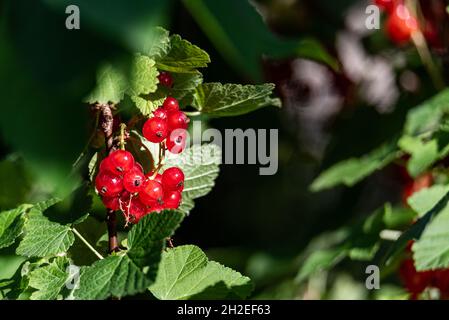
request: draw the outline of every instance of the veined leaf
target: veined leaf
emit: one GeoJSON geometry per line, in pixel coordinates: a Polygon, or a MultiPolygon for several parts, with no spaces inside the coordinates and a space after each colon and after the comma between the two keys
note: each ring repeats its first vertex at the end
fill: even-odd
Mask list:
{"type": "Polygon", "coordinates": [[[133,226],[129,234],[128,241],[128,250],[123,251],[96,262],[90,266],[81,268],[80,283],[79,288],[73,292],[76,299],[105,299],[110,296],[120,297],[139,293],[144,291],[154,282],[162,252],[165,246],[166,238],[171,236],[180,223],[183,218],[184,214],[178,211],[170,210],[165,210],[160,213],[156,213],[150,214],[142,218],[137,225],[133,226]]]}
{"type": "Polygon", "coordinates": [[[101,103],[105,104],[110,102],[112,103],[116,103],[120,102],[123,98],[128,86],[128,82],[126,76],[122,71],[110,64],[104,64],[99,70],[97,76],[97,85],[95,89],[85,99],[87,103],[101,103]]]}
{"type": "Polygon", "coordinates": [[[241,115],[268,106],[275,106],[280,107],[281,103],[279,99],[271,97],[275,84],[249,85],[210,83],[205,83],[197,87],[193,106],[202,113],[217,117],[241,115]]]}
{"type": "Polygon", "coordinates": [[[206,67],[210,60],[209,55],[205,51],[183,39],[178,35],[172,35],[170,38],[170,46],[167,54],[160,57],[157,61],[157,65],[158,69],[179,73],[192,72],[197,68],[206,67]]]}
{"type": "Polygon", "coordinates": [[[52,300],[56,299],[65,285],[69,275],[66,270],[66,269],[69,264],[69,259],[65,257],[56,257],[50,264],[36,269],[29,274],[29,286],[39,290],[32,293],[30,299],[33,300],[52,300]]]}
{"type": "Polygon", "coordinates": [[[410,159],[407,162],[407,168],[409,173],[412,177],[416,177],[427,170],[435,161],[439,159],[438,145],[436,140],[431,140],[427,142],[423,142],[419,137],[404,136],[399,140],[398,144],[401,149],[411,155],[410,159]]]}
{"type": "Polygon", "coordinates": [[[25,204],[14,209],[6,211],[0,213],[0,249],[12,245],[17,237],[20,236],[23,230],[24,221],[23,214],[33,206],[25,204]]]}
{"type": "Polygon", "coordinates": [[[163,254],[158,273],[155,283],[150,287],[150,291],[159,299],[164,300],[175,300],[205,298],[223,299],[228,298],[244,298],[248,296],[252,290],[252,284],[250,279],[231,269],[212,261],[208,261],[206,255],[198,247],[191,245],[186,245],[170,249],[163,254]]]}

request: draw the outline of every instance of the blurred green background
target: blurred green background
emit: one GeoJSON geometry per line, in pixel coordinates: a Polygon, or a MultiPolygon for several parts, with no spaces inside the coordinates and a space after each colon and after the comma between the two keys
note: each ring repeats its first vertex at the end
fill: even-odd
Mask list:
{"type": "MultiPolygon", "coordinates": [[[[343,264],[331,274],[321,274],[304,284],[296,284],[294,279],[311,240],[324,232],[336,229],[373,210],[386,201],[398,201],[401,187],[391,170],[377,174],[352,189],[340,188],[312,195],[308,188],[318,172],[339,160],[364,154],[395,133],[401,127],[407,109],[432,94],[434,90],[414,50],[405,49],[398,53],[380,30],[361,35],[353,25],[367,3],[356,0],[263,0],[251,2],[244,0],[135,0],[131,1],[109,0],[5,0],[0,3],[0,156],[0,210],[9,209],[21,203],[42,200],[50,194],[64,194],[87,173],[75,174],[71,167],[87,140],[92,126],[88,107],[81,102],[94,85],[96,69],[103,61],[124,59],[150,39],[149,29],[160,24],[210,53],[212,63],[203,71],[206,82],[260,83],[274,82],[284,105],[283,109],[267,108],[243,116],[210,120],[209,125],[218,128],[279,128],[279,170],[275,176],[260,176],[256,165],[223,165],[215,187],[209,195],[196,201],[196,206],[174,238],[175,244],[195,244],[206,250],[210,257],[250,276],[256,283],[255,298],[363,298],[374,297],[364,287],[364,264],[343,264]],[[355,56],[378,56],[390,61],[392,85],[397,86],[397,92],[382,93],[383,87],[373,89],[345,67],[345,48],[354,48],[355,56]],[[68,4],[79,5],[81,14],[81,30],[67,30],[65,9],[68,4]]],[[[11,275],[21,260],[13,255],[13,249],[0,251],[0,278],[11,275]]],[[[391,288],[385,285],[385,292],[396,292],[394,277],[391,288]]],[[[97,205],[97,218],[103,215],[101,207],[97,205]]],[[[331,235],[320,241],[332,242],[331,235]]],[[[372,69],[380,78],[382,72],[372,69]]]]}

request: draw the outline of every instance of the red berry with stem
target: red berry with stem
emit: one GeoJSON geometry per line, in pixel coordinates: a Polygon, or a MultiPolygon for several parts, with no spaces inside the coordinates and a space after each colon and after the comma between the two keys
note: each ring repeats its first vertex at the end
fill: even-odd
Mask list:
{"type": "Polygon", "coordinates": [[[413,17],[405,5],[400,4],[396,6],[386,22],[386,29],[389,36],[392,41],[398,44],[403,44],[407,42],[411,39],[412,34],[418,30],[418,23],[415,17],[413,17]]]}
{"type": "Polygon", "coordinates": [[[113,172],[119,174],[123,174],[131,170],[134,166],[134,159],[133,155],[129,152],[125,150],[118,150],[111,153],[108,158],[109,158],[109,162],[111,167],[113,168],[113,172]]]}
{"type": "Polygon", "coordinates": [[[133,223],[137,223],[141,218],[147,214],[147,209],[145,205],[146,204],[143,204],[139,198],[140,197],[135,197],[130,200],[128,210],[125,214],[128,216],[133,223]]]}
{"type": "Polygon", "coordinates": [[[187,135],[187,131],[184,129],[176,129],[171,132],[167,138],[166,142],[167,150],[172,153],[174,154],[178,154],[182,152],[185,149],[186,145],[187,135]]]}
{"type": "Polygon", "coordinates": [[[162,175],[162,184],[165,190],[168,191],[177,191],[181,192],[183,190],[184,186],[184,174],[182,170],[177,167],[171,167],[164,171],[162,175]]]}
{"type": "Polygon", "coordinates": [[[108,197],[113,197],[118,195],[123,190],[123,186],[122,179],[118,176],[106,171],[107,172],[100,172],[97,176],[95,180],[95,185],[98,192],[101,196],[108,197]]]}
{"type": "Polygon", "coordinates": [[[113,197],[102,197],[102,201],[105,207],[112,210],[116,211],[120,209],[120,203],[118,195],[113,197]]]}
{"type": "Polygon", "coordinates": [[[147,180],[140,191],[139,195],[143,203],[147,205],[152,206],[163,203],[162,202],[164,193],[162,184],[154,180],[147,180]]]}
{"type": "Polygon", "coordinates": [[[153,171],[149,173],[146,176],[147,179],[150,179],[158,182],[162,184],[162,175],[158,173],[153,179],[154,172],[153,171]]]}
{"type": "Polygon", "coordinates": [[[186,129],[188,128],[188,124],[190,120],[186,115],[186,114],[180,111],[172,111],[174,112],[169,112],[167,118],[167,122],[169,130],[172,131],[178,129],[186,129]]]}
{"type": "Polygon", "coordinates": [[[179,109],[179,105],[178,100],[172,97],[168,97],[164,100],[163,104],[163,108],[168,112],[178,111],[179,109]]]}
{"type": "Polygon", "coordinates": [[[179,206],[181,202],[182,198],[181,192],[177,191],[169,191],[165,193],[164,196],[163,203],[164,201],[164,207],[168,209],[177,209],[179,206]]]}
{"type": "Polygon", "coordinates": [[[162,70],[159,74],[158,79],[160,84],[167,87],[172,87],[173,83],[173,79],[170,73],[163,71],[162,70]]]}
{"type": "Polygon", "coordinates": [[[168,111],[161,107],[157,108],[153,113],[154,117],[160,118],[162,119],[166,119],[167,117],[167,115],[168,111]]]}
{"type": "Polygon", "coordinates": [[[126,190],[132,193],[138,192],[141,188],[146,178],[142,171],[137,169],[132,169],[134,170],[129,171],[124,175],[123,180],[123,185],[126,190]]]}
{"type": "Polygon", "coordinates": [[[146,121],[143,127],[143,134],[146,139],[151,142],[155,143],[159,143],[163,141],[167,136],[168,133],[168,129],[166,120],[156,117],[154,117],[146,121]]]}

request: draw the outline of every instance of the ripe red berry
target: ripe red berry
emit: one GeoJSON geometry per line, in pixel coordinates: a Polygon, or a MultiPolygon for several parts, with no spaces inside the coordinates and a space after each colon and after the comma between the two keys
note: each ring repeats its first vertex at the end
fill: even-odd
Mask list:
{"type": "Polygon", "coordinates": [[[123,174],[131,170],[134,166],[134,159],[133,155],[129,152],[124,150],[118,150],[111,153],[108,158],[109,158],[109,165],[113,168],[113,172],[117,174],[123,174]]]}
{"type": "Polygon", "coordinates": [[[104,172],[108,171],[112,173],[114,173],[115,170],[110,161],[110,159],[111,158],[107,157],[100,162],[99,171],[100,172],[104,172]]]}
{"type": "Polygon", "coordinates": [[[147,180],[140,191],[139,195],[143,203],[150,206],[154,206],[158,204],[161,204],[163,200],[163,186],[158,182],[154,180],[147,180]]]}
{"type": "Polygon", "coordinates": [[[163,141],[167,136],[168,132],[167,121],[160,118],[154,117],[146,121],[143,127],[143,134],[146,139],[151,142],[155,143],[159,143],[163,141]]]}
{"type": "Polygon", "coordinates": [[[418,177],[414,180],[407,182],[403,189],[402,194],[402,200],[404,205],[406,206],[408,205],[407,200],[410,197],[415,193],[420,191],[423,189],[430,187],[433,183],[433,177],[431,173],[425,173],[418,177]]]}
{"type": "Polygon", "coordinates": [[[114,197],[102,197],[102,201],[105,207],[112,210],[116,211],[120,209],[120,204],[118,195],[114,197]]]}
{"type": "Polygon", "coordinates": [[[421,293],[431,284],[432,278],[432,272],[428,271],[422,272],[417,271],[414,265],[413,259],[409,258],[401,263],[399,271],[400,277],[406,289],[412,294],[412,298],[416,299],[420,293],[421,293]]]}
{"type": "Polygon", "coordinates": [[[181,192],[183,190],[184,186],[184,174],[182,170],[176,167],[171,167],[164,171],[162,175],[162,184],[164,188],[164,190],[169,191],[177,191],[181,192]]]}
{"type": "Polygon", "coordinates": [[[413,33],[418,30],[418,23],[415,17],[412,16],[412,15],[405,5],[399,3],[394,9],[388,19],[386,23],[386,29],[389,36],[392,41],[398,44],[403,44],[409,41],[413,33]]]}
{"type": "Polygon", "coordinates": [[[138,192],[141,188],[145,180],[145,176],[142,171],[137,169],[132,169],[134,170],[129,171],[124,175],[123,180],[123,185],[126,190],[132,193],[138,192]]]}
{"type": "Polygon", "coordinates": [[[172,111],[174,112],[169,112],[167,118],[168,130],[172,131],[176,129],[186,129],[188,128],[189,118],[183,112],[179,111],[172,111]]]}
{"type": "Polygon", "coordinates": [[[151,172],[146,175],[146,179],[150,179],[152,178],[152,180],[156,181],[162,184],[162,176],[159,172],[153,179],[154,172],[151,172]]]}
{"type": "Polygon", "coordinates": [[[123,186],[122,179],[118,176],[106,171],[100,172],[97,176],[95,180],[95,185],[98,192],[101,196],[108,197],[112,197],[116,196],[123,190],[123,186]]]}
{"type": "Polygon", "coordinates": [[[173,84],[173,80],[171,75],[170,74],[170,73],[163,71],[162,70],[159,74],[158,79],[159,79],[159,83],[164,86],[168,87],[172,87],[173,84]]]}
{"type": "Polygon", "coordinates": [[[374,0],[375,6],[376,4],[379,8],[388,12],[390,12],[392,11],[399,0],[374,0]]]}
{"type": "Polygon", "coordinates": [[[162,119],[166,119],[167,117],[167,110],[163,109],[165,108],[160,107],[156,109],[153,113],[154,117],[160,118],[162,119]]]}
{"type": "Polygon", "coordinates": [[[131,221],[131,222],[136,223],[144,216],[147,214],[147,209],[145,205],[146,204],[143,204],[139,198],[140,197],[135,197],[130,200],[129,206],[127,209],[126,215],[128,215],[131,221]]]}
{"type": "Polygon", "coordinates": [[[164,200],[163,198],[164,206],[165,208],[170,209],[177,209],[179,206],[181,202],[182,198],[181,192],[177,191],[167,191],[164,195],[164,200]]]}
{"type": "Polygon", "coordinates": [[[164,100],[163,104],[163,108],[168,112],[178,111],[179,109],[179,105],[178,100],[172,97],[168,97],[164,100]]]}
{"type": "Polygon", "coordinates": [[[178,154],[180,153],[185,149],[186,145],[187,135],[187,131],[184,129],[176,129],[171,132],[167,138],[166,142],[167,150],[174,154],[178,154]]]}

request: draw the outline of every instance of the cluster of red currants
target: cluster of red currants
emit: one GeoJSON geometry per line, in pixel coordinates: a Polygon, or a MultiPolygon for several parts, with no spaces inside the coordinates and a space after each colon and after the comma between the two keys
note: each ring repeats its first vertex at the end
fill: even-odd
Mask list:
{"type": "MultiPolygon", "coordinates": [[[[112,152],[101,161],[98,174],[95,180],[95,186],[98,193],[101,197],[105,207],[111,210],[121,210],[124,214],[127,222],[136,223],[145,215],[152,212],[158,212],[164,209],[177,209],[182,201],[182,193],[184,186],[184,173],[179,167],[172,167],[165,169],[161,175],[158,171],[159,167],[154,171],[145,174],[142,165],[136,161],[131,153],[125,150],[117,150],[112,152]]],[[[162,106],[153,112],[153,116],[145,122],[142,130],[144,136],[148,141],[159,144],[160,148],[165,148],[170,152],[178,154],[185,149],[189,118],[179,108],[179,103],[175,98],[167,97],[162,106]]],[[[173,82],[169,73],[161,73],[159,77],[160,84],[171,88],[173,82]]]]}
{"type": "Polygon", "coordinates": [[[421,31],[428,42],[433,46],[438,46],[439,39],[436,28],[429,18],[423,22],[419,23],[417,18],[408,8],[404,0],[374,0],[374,3],[381,9],[385,11],[388,15],[385,25],[385,29],[388,35],[393,42],[399,45],[405,44],[411,40],[413,33],[419,30],[421,31]]]}

